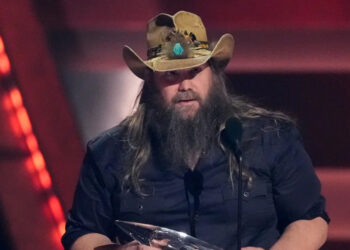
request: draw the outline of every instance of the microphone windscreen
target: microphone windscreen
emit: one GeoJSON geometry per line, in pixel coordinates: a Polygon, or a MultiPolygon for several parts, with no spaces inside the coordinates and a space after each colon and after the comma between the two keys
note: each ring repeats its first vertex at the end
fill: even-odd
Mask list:
{"type": "Polygon", "coordinates": [[[242,135],[242,125],[240,121],[236,118],[231,118],[227,120],[225,124],[225,135],[226,139],[231,145],[235,145],[236,143],[241,141],[242,135]]]}

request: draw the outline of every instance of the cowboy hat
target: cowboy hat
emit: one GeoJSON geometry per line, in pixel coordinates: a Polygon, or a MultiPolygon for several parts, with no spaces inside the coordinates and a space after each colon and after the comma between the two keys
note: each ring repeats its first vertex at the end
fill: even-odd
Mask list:
{"type": "Polygon", "coordinates": [[[217,61],[221,67],[225,68],[232,56],[234,45],[234,40],[232,35],[227,33],[222,36],[215,45],[213,49],[210,50],[205,28],[199,15],[184,11],[180,11],[172,16],[168,14],[162,13],[151,19],[147,25],[147,60],[143,60],[137,53],[128,46],[124,46],[123,51],[123,56],[124,60],[133,73],[137,76],[143,79],[145,78],[145,70],[148,68],[154,71],[158,71],[162,72],[167,71],[180,70],[199,66],[205,63],[210,59],[217,61]]]}

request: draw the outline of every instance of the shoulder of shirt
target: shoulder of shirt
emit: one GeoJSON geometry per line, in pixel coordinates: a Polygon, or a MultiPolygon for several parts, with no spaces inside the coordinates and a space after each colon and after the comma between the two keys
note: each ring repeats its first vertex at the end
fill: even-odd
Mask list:
{"type": "Polygon", "coordinates": [[[284,120],[272,117],[263,116],[265,117],[260,117],[248,119],[243,120],[244,138],[247,140],[255,139],[259,138],[265,144],[274,144],[286,137],[292,136],[295,134],[299,134],[295,124],[291,121],[284,120]]]}
{"type": "Polygon", "coordinates": [[[111,148],[115,146],[121,145],[123,139],[122,136],[124,129],[125,128],[121,125],[117,125],[115,126],[102,132],[98,135],[88,141],[87,145],[90,150],[95,151],[100,151],[105,149],[106,148],[111,148]]]}
{"type": "Polygon", "coordinates": [[[121,168],[122,168],[120,156],[122,152],[121,150],[123,145],[121,142],[123,127],[119,125],[117,125],[99,134],[99,135],[88,141],[86,151],[86,158],[90,164],[85,165],[92,168],[97,179],[102,187],[107,187],[110,191],[115,186],[116,176],[118,176],[114,173],[119,173],[121,168]]]}

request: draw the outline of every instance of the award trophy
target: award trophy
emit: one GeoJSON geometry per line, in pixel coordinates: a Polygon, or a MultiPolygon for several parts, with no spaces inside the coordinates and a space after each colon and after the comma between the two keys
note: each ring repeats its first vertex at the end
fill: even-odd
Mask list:
{"type": "Polygon", "coordinates": [[[153,242],[161,242],[162,249],[169,250],[223,250],[223,249],[191,236],[185,233],[170,229],[147,224],[125,221],[116,220],[115,222],[118,227],[132,238],[141,244],[151,246],[153,242]]]}

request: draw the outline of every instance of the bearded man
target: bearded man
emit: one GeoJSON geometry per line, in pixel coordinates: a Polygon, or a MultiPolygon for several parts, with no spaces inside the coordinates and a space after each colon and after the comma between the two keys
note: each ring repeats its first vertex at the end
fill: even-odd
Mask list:
{"type": "Polygon", "coordinates": [[[227,81],[223,72],[231,57],[233,50],[233,37],[229,34],[223,35],[213,48],[209,47],[205,29],[200,17],[192,13],[181,11],[174,15],[160,14],[149,21],[147,28],[148,60],[144,62],[130,47],[125,47],[123,53],[125,61],[132,71],[144,81],[137,110],[119,125],[105,132],[89,142],[74,200],[73,208],[68,214],[66,232],[62,240],[65,249],[162,249],[162,244],[156,242],[148,247],[132,240],[115,226],[114,220],[135,221],[165,227],[184,232],[224,249],[237,248],[237,215],[239,161],[228,147],[222,142],[221,132],[226,121],[233,117],[242,124],[243,132],[240,147],[242,153],[243,181],[241,227],[240,238],[243,249],[319,249],[326,240],[329,219],[325,211],[325,201],[320,192],[320,184],[292,119],[282,113],[274,112],[255,106],[236,96],[228,94],[226,86],[227,81]]]}

